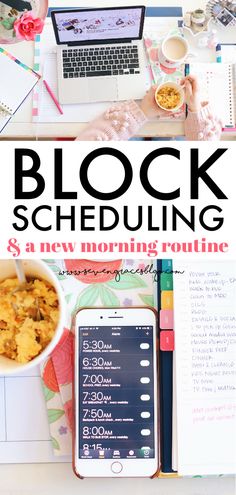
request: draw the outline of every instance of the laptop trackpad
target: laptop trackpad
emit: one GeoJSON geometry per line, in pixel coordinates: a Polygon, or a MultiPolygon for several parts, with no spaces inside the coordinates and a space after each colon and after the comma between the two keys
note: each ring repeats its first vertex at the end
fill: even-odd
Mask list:
{"type": "Polygon", "coordinates": [[[114,77],[109,78],[111,77],[105,78],[103,77],[99,78],[101,77],[92,79],[87,78],[88,82],[89,97],[91,101],[110,101],[117,100],[118,96],[117,83],[117,79],[114,77]]]}

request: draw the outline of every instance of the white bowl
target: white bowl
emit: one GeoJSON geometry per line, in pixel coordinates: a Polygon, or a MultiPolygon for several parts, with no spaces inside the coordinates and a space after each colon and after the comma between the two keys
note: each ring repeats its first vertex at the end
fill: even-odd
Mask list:
{"type": "MultiPolygon", "coordinates": [[[[25,272],[28,276],[45,280],[52,284],[56,291],[59,302],[59,320],[52,340],[41,353],[26,364],[21,364],[2,355],[0,355],[0,376],[3,376],[21,373],[22,371],[26,371],[35,366],[40,364],[52,352],[59,341],[63,333],[63,329],[66,319],[66,303],[62,289],[56,276],[48,266],[46,263],[40,260],[22,260],[24,266],[25,272]]],[[[13,260],[0,260],[0,282],[7,278],[12,278],[16,277],[16,274],[13,260]]]]}
{"type": "Polygon", "coordinates": [[[167,112],[175,112],[181,108],[184,103],[185,99],[185,95],[184,90],[179,84],[172,82],[165,82],[167,83],[163,83],[158,86],[155,92],[155,100],[158,106],[163,110],[167,112]],[[160,90],[161,89],[165,87],[170,87],[175,89],[179,92],[180,96],[180,103],[174,108],[170,109],[166,109],[166,108],[161,106],[159,102],[157,100],[156,96],[160,90]]]}

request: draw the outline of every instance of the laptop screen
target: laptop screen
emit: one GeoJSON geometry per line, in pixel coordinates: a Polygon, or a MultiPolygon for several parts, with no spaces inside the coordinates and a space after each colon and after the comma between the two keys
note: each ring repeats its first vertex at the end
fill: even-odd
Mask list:
{"type": "Polygon", "coordinates": [[[56,11],[52,12],[52,17],[54,29],[58,44],[73,44],[97,42],[101,42],[110,40],[135,39],[140,39],[142,35],[145,7],[138,7],[113,8],[61,11],[56,11]]]}

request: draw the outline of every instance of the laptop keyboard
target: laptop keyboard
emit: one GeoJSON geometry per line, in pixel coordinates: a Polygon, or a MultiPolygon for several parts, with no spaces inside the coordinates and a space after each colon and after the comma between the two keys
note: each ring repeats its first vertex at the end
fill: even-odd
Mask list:
{"type": "Polygon", "coordinates": [[[99,47],[87,48],[70,48],[62,50],[63,70],[63,78],[73,78],[101,76],[108,76],[134,74],[139,74],[140,72],[138,46],[136,45],[99,47]]]}

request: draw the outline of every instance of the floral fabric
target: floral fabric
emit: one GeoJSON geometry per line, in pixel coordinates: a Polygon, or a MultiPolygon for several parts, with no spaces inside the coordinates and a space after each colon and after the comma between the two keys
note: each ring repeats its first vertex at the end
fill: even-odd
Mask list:
{"type": "Polygon", "coordinates": [[[138,274],[134,273],[137,269],[145,271],[145,267],[152,263],[138,260],[121,260],[101,262],[86,260],[47,260],[48,264],[60,280],[68,306],[68,322],[61,340],[51,356],[44,364],[42,368],[42,381],[53,447],[55,455],[67,455],[72,453],[71,436],[71,430],[73,414],[72,405],[73,347],[73,335],[70,329],[71,317],[80,307],[102,306],[106,307],[145,306],[153,306],[153,282],[151,273],[138,274]],[[121,269],[127,272],[122,275],[118,276],[113,273],[121,269]]]}

